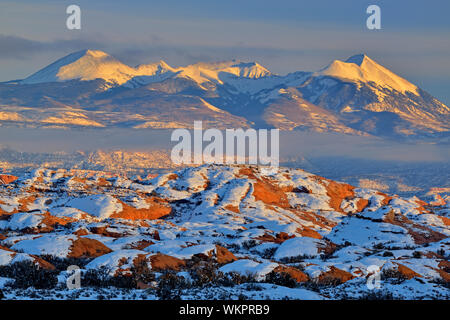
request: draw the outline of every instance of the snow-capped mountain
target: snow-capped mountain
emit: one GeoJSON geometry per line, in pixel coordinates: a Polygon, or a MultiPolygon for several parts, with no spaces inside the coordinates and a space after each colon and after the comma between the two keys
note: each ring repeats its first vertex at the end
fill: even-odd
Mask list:
{"type": "Polygon", "coordinates": [[[355,82],[368,83],[372,82],[377,86],[394,90],[404,93],[408,92],[418,94],[416,86],[380,65],[364,54],[360,54],[351,57],[344,62],[337,60],[333,61],[330,65],[314,74],[318,76],[328,76],[355,82]]]}
{"type": "Polygon", "coordinates": [[[414,135],[418,133],[448,133],[450,121],[450,108],[439,101],[423,90],[387,69],[365,55],[356,55],[344,62],[336,60],[328,66],[311,76],[300,89],[305,99],[314,104],[333,111],[340,116],[341,120],[352,128],[376,135],[414,135]]]}
{"type": "Polygon", "coordinates": [[[69,55],[60,59],[23,80],[21,83],[26,84],[32,84],[73,80],[80,80],[85,81],[99,79],[118,84],[122,84],[137,75],[137,70],[122,63],[104,52],[96,50],[83,50],[69,55]]]}
{"type": "Polygon", "coordinates": [[[55,294],[59,300],[66,295],[67,266],[75,264],[82,269],[82,288],[78,297],[96,296],[95,292],[106,288],[110,292],[126,287],[129,295],[147,294],[147,299],[154,299],[167,271],[172,271],[176,290],[183,290],[186,297],[196,298],[197,288],[208,295],[208,299],[217,299],[227,292],[233,296],[243,295],[248,299],[325,299],[366,298],[375,293],[381,298],[414,299],[448,299],[450,278],[448,256],[450,228],[448,218],[450,199],[438,197],[429,204],[415,197],[403,198],[330,180],[298,169],[283,169],[268,177],[257,166],[211,166],[205,165],[151,177],[130,179],[111,175],[104,172],[38,169],[19,177],[0,175],[0,286],[9,300],[17,296],[46,297],[55,294]],[[379,276],[381,290],[374,291],[366,284],[375,271],[379,276]],[[40,289],[47,289],[46,295],[34,294],[40,289]]]}
{"type": "Polygon", "coordinates": [[[131,67],[124,64],[106,53],[96,50],[85,50],[68,55],[23,80],[0,84],[0,120],[5,125],[48,126],[76,126],[158,128],[192,127],[193,120],[203,120],[206,126],[223,128],[228,127],[275,127],[284,130],[302,130],[396,137],[448,136],[450,128],[450,109],[426,92],[363,54],[351,57],[345,61],[336,60],[317,72],[294,72],[283,76],[274,74],[256,62],[227,61],[212,63],[198,63],[182,67],[172,67],[163,61],[131,67]]]}
{"type": "Polygon", "coordinates": [[[140,65],[136,67],[131,67],[124,64],[108,54],[98,50],[83,50],[66,56],[21,81],[22,84],[32,84],[54,82],[59,82],[71,80],[80,80],[84,81],[100,79],[115,85],[120,85],[124,84],[130,80],[137,80],[140,85],[144,85],[155,81],[155,77],[161,81],[165,78],[172,76],[192,79],[200,85],[210,81],[223,84],[223,82],[220,78],[225,74],[232,75],[236,77],[256,79],[270,75],[269,71],[257,63],[245,63],[233,61],[214,63],[199,63],[183,67],[173,68],[162,60],[158,63],[140,65]]]}

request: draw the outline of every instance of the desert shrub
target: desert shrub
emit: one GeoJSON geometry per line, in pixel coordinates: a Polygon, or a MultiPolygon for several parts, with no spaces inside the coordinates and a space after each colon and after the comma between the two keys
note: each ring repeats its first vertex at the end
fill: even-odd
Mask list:
{"type": "Polygon", "coordinates": [[[303,186],[298,186],[300,187],[294,187],[292,191],[292,192],[297,193],[311,193],[311,191],[307,189],[307,188],[303,186]]]}
{"type": "Polygon", "coordinates": [[[58,271],[54,270],[50,270],[44,269],[40,267],[31,261],[24,261],[18,262],[5,266],[0,266],[0,276],[15,279],[15,280],[10,287],[24,289],[31,287],[38,289],[48,289],[56,287],[58,281],[57,277],[58,271]]]}
{"type": "Polygon", "coordinates": [[[89,269],[82,273],[81,276],[81,282],[83,286],[94,287],[104,287],[108,284],[111,277],[109,273],[109,268],[105,267],[107,266],[103,266],[98,269],[89,269]]]}
{"type": "Polygon", "coordinates": [[[261,258],[267,259],[271,259],[275,253],[277,249],[277,247],[271,247],[273,248],[268,248],[263,251],[261,255],[263,257],[261,258]]]}
{"type": "Polygon", "coordinates": [[[119,288],[132,289],[136,289],[137,285],[135,278],[131,275],[121,275],[113,277],[112,278],[110,282],[110,286],[116,287],[119,288]]]}
{"type": "Polygon", "coordinates": [[[391,250],[412,250],[416,248],[415,246],[409,245],[405,245],[403,246],[393,246],[385,247],[386,249],[391,250]]]}
{"type": "Polygon", "coordinates": [[[135,283],[139,282],[147,283],[154,282],[156,279],[155,273],[150,269],[148,264],[146,260],[143,260],[133,265],[130,271],[132,275],[132,277],[135,283]]]}
{"type": "Polygon", "coordinates": [[[347,247],[352,245],[352,243],[348,241],[345,241],[342,245],[342,247],[347,247]]]}
{"type": "Polygon", "coordinates": [[[190,286],[185,279],[177,276],[175,272],[171,271],[165,271],[158,279],[158,286],[156,292],[157,297],[161,300],[180,300],[181,296],[182,290],[190,286]]]}
{"type": "Polygon", "coordinates": [[[147,261],[143,261],[132,266],[128,274],[122,274],[111,276],[109,267],[103,266],[97,269],[90,269],[83,272],[81,276],[81,280],[82,286],[101,288],[106,287],[114,287],[128,289],[133,289],[137,288],[137,283],[140,281],[144,283],[149,283],[155,281],[156,279],[154,272],[148,267],[147,261]]]}
{"type": "Polygon", "coordinates": [[[303,272],[305,271],[305,266],[302,264],[292,264],[291,267],[295,268],[303,272]]]}
{"type": "Polygon", "coordinates": [[[272,271],[273,272],[268,273],[265,278],[265,282],[282,286],[292,288],[297,287],[298,285],[297,281],[289,274],[284,272],[280,273],[272,271]]]}
{"type": "Polygon", "coordinates": [[[450,289],[450,282],[445,280],[441,278],[435,278],[430,281],[432,283],[433,283],[437,284],[448,289],[450,289]]]}
{"type": "Polygon", "coordinates": [[[320,259],[323,261],[327,261],[325,260],[336,258],[336,255],[335,257],[334,252],[330,252],[328,253],[324,253],[320,255],[320,259]]]}
{"type": "Polygon", "coordinates": [[[402,273],[397,270],[393,269],[386,269],[381,272],[380,277],[383,280],[392,279],[402,282],[407,279],[402,273]]]}
{"type": "Polygon", "coordinates": [[[98,288],[113,287],[133,289],[136,288],[136,281],[132,275],[126,275],[110,276],[110,270],[105,266],[103,266],[98,269],[90,269],[86,271],[81,274],[81,282],[82,286],[93,287],[98,288]]]}
{"type": "Polygon", "coordinates": [[[320,281],[320,285],[324,287],[333,287],[341,285],[343,283],[342,280],[336,277],[328,276],[324,276],[320,281]]]}
{"type": "Polygon", "coordinates": [[[302,262],[306,259],[312,259],[315,257],[311,255],[303,254],[305,255],[300,255],[292,257],[286,258],[279,259],[281,260],[279,261],[285,264],[289,264],[302,262]]]}
{"type": "Polygon", "coordinates": [[[242,247],[247,250],[249,250],[259,244],[258,243],[257,241],[252,239],[253,240],[247,240],[242,243],[242,247]]]}
{"type": "Polygon", "coordinates": [[[249,283],[245,285],[245,290],[250,291],[264,291],[264,287],[257,283],[249,283]]]}
{"type": "Polygon", "coordinates": [[[336,277],[330,276],[325,276],[320,278],[311,278],[307,281],[306,282],[302,282],[299,286],[306,289],[317,292],[321,292],[324,288],[325,289],[332,287],[336,287],[339,286],[343,284],[342,280],[336,277]]]}
{"type": "Polygon", "coordinates": [[[390,251],[386,251],[383,253],[383,257],[391,257],[395,255],[390,251]]]}
{"type": "Polygon", "coordinates": [[[388,291],[374,290],[369,292],[368,292],[359,297],[358,298],[358,299],[363,300],[392,300],[394,299],[392,293],[388,291]]]}
{"type": "Polygon", "coordinates": [[[55,266],[56,270],[61,271],[66,271],[69,266],[74,265],[78,266],[78,267],[82,268],[86,265],[91,261],[94,259],[90,258],[63,258],[55,256],[49,255],[42,255],[41,258],[55,266]]]}
{"type": "Polygon", "coordinates": [[[218,265],[212,260],[199,260],[198,258],[192,261],[191,262],[189,267],[188,265],[190,277],[192,278],[193,285],[197,287],[203,287],[203,286],[215,283],[219,278],[218,269],[218,265]]]}
{"type": "Polygon", "coordinates": [[[236,252],[240,251],[241,248],[239,244],[233,243],[234,244],[229,244],[227,247],[227,249],[231,251],[236,252]]]}
{"type": "Polygon", "coordinates": [[[232,294],[230,292],[224,291],[225,292],[220,292],[218,293],[217,300],[232,300],[232,294]]]}
{"type": "Polygon", "coordinates": [[[219,272],[217,280],[215,282],[219,285],[226,285],[230,286],[239,285],[246,283],[255,283],[257,282],[256,277],[256,275],[251,273],[244,274],[236,273],[238,272],[233,272],[225,274],[219,272]]]}
{"type": "Polygon", "coordinates": [[[257,282],[255,274],[245,274],[245,275],[234,272],[224,274],[218,270],[219,266],[213,259],[203,259],[194,256],[191,260],[188,261],[186,267],[192,280],[190,286],[199,288],[207,286],[226,286],[228,287],[245,283],[252,283],[257,282]]]}
{"type": "Polygon", "coordinates": [[[419,251],[414,251],[412,256],[414,256],[412,257],[418,259],[422,258],[422,253],[419,251]]]}

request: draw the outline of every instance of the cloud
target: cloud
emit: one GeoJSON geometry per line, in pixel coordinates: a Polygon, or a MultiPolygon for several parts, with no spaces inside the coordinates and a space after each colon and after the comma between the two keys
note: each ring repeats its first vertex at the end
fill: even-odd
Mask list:
{"type": "Polygon", "coordinates": [[[239,47],[240,46],[232,47],[198,46],[199,47],[170,45],[160,45],[156,46],[143,46],[139,48],[125,49],[112,49],[111,54],[127,64],[134,65],[141,63],[146,63],[163,59],[170,64],[177,65],[182,65],[191,64],[199,62],[208,62],[234,59],[251,60],[261,59],[264,56],[280,56],[280,50],[273,50],[269,48],[261,48],[255,47],[251,48],[239,47]]]}
{"type": "Polygon", "coordinates": [[[83,39],[75,39],[65,40],[61,39],[47,42],[27,39],[22,37],[0,34],[0,59],[15,59],[22,60],[31,58],[36,54],[59,51],[62,52],[70,52],[79,50],[85,48],[97,47],[102,44],[97,42],[83,39]]]}
{"type": "Polygon", "coordinates": [[[46,47],[43,43],[19,37],[14,36],[0,35],[0,58],[10,58],[23,59],[32,54],[41,51],[46,47]]]}

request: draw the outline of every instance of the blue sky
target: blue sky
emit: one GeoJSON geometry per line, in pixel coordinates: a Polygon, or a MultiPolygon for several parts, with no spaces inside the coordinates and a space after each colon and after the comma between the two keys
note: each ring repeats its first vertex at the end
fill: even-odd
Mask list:
{"type": "Polygon", "coordinates": [[[262,0],[218,1],[214,0],[114,1],[56,1],[44,0],[16,1],[2,0],[0,7],[0,81],[23,78],[66,54],[86,48],[101,49],[132,65],[157,61],[162,59],[173,65],[183,65],[200,61],[226,60],[235,58],[246,61],[257,61],[272,71],[281,74],[297,70],[316,71],[335,59],[345,59],[351,55],[364,52],[377,61],[433,94],[444,102],[450,105],[450,1],[444,0],[410,1],[320,0],[309,1],[295,0],[266,1],[262,0]],[[66,15],[65,10],[69,4],[78,4],[82,11],[82,30],[67,30],[65,26],[66,15]],[[382,30],[371,31],[366,28],[366,7],[371,4],[378,4],[382,11],[382,30]]]}

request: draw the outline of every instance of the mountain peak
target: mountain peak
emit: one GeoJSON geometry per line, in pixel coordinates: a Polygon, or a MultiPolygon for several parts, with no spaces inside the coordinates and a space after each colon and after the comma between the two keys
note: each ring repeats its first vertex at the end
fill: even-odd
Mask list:
{"type": "Polygon", "coordinates": [[[77,51],[67,55],[50,65],[59,64],[64,64],[62,63],[68,64],[72,63],[78,60],[83,58],[98,59],[112,58],[110,55],[100,50],[86,49],[78,51],[77,51]]]}
{"type": "Polygon", "coordinates": [[[148,64],[143,64],[136,66],[135,71],[136,69],[136,75],[139,76],[152,76],[156,74],[160,74],[170,71],[168,72],[173,72],[176,70],[173,68],[163,60],[158,61],[160,62],[148,64]]]}
{"type": "Polygon", "coordinates": [[[249,78],[259,78],[271,75],[271,73],[268,69],[261,65],[257,62],[240,62],[232,67],[236,67],[240,69],[240,72],[239,76],[249,78]]]}
{"type": "Polygon", "coordinates": [[[110,56],[106,53],[100,50],[96,50],[89,49],[85,50],[82,50],[86,53],[84,54],[91,56],[95,58],[103,58],[108,57],[110,56]]]}
{"type": "Polygon", "coordinates": [[[353,63],[359,65],[357,66],[361,66],[365,60],[370,59],[366,54],[362,53],[360,54],[359,54],[352,56],[345,61],[347,63],[353,63]]]}
{"type": "Polygon", "coordinates": [[[48,82],[64,81],[77,79],[82,80],[89,80],[102,79],[106,81],[121,84],[127,81],[131,75],[135,73],[134,69],[122,63],[113,57],[104,52],[99,50],[85,49],[68,55],[60,59],[30,76],[22,81],[23,84],[30,84],[48,82]]]}
{"type": "Polygon", "coordinates": [[[168,75],[173,74],[178,74],[192,79],[200,84],[205,82],[212,81],[222,84],[221,76],[227,74],[238,77],[255,79],[271,75],[270,71],[256,62],[243,62],[234,60],[219,62],[201,62],[183,67],[172,67],[162,60],[156,63],[144,64],[135,67],[131,67],[123,63],[101,50],[85,49],[70,54],[58,60],[21,81],[22,84],[31,84],[72,80],[89,80],[102,79],[109,83],[121,85],[129,81],[135,77],[151,77],[164,74],[168,75]]]}
{"type": "Polygon", "coordinates": [[[162,67],[165,68],[169,69],[170,67],[171,69],[170,65],[163,60],[160,60],[158,64],[162,67]]]}

